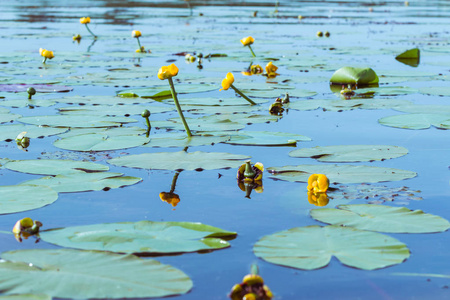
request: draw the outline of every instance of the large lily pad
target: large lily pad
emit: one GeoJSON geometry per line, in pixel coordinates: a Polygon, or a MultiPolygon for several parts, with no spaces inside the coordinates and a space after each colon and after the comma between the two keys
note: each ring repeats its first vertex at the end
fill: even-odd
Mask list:
{"type": "Polygon", "coordinates": [[[447,220],[435,215],[427,214],[420,210],[412,211],[404,207],[393,207],[381,205],[362,204],[356,205],[339,205],[336,209],[332,208],[313,209],[310,213],[313,218],[322,222],[335,225],[347,226],[365,230],[394,233],[423,233],[440,232],[445,231],[450,228],[450,224],[447,220]]]}
{"type": "Polygon", "coordinates": [[[405,155],[409,152],[406,148],[397,146],[379,145],[339,145],[337,146],[329,146],[308,148],[304,148],[291,151],[289,155],[293,157],[311,157],[320,161],[327,162],[352,162],[375,161],[390,159],[400,157],[405,155]]]}
{"type": "Polygon", "coordinates": [[[302,135],[280,132],[256,131],[240,131],[239,134],[231,135],[231,139],[224,143],[235,145],[263,146],[296,146],[298,141],[311,141],[310,138],[302,135]]]}
{"type": "Polygon", "coordinates": [[[10,125],[2,125],[0,133],[0,140],[5,140],[9,139],[14,140],[18,134],[24,131],[27,132],[26,136],[30,138],[35,138],[47,136],[56,135],[68,130],[65,128],[41,127],[32,125],[16,124],[12,124],[10,125]]]}
{"type": "Polygon", "coordinates": [[[184,151],[177,152],[169,152],[147,153],[126,156],[110,159],[108,163],[119,166],[129,167],[133,168],[150,169],[179,170],[207,170],[238,167],[242,164],[242,160],[249,159],[250,156],[225,153],[195,151],[197,152],[188,153],[184,151]]]}
{"type": "Polygon", "coordinates": [[[418,113],[414,114],[406,114],[390,116],[379,119],[378,122],[383,125],[392,127],[410,129],[426,129],[432,126],[442,129],[450,129],[450,114],[435,114],[418,113]]]}
{"type": "Polygon", "coordinates": [[[64,174],[82,171],[85,172],[94,171],[99,172],[104,171],[108,171],[109,167],[104,165],[86,161],[63,160],[59,159],[37,159],[35,160],[22,160],[10,161],[5,164],[4,167],[11,170],[25,173],[47,175],[53,175],[64,174]]]}
{"type": "Polygon", "coordinates": [[[171,266],[162,264],[155,260],[149,259],[142,259],[132,255],[120,255],[106,252],[86,251],[67,249],[60,249],[52,250],[36,249],[6,252],[2,253],[3,260],[0,264],[0,290],[8,294],[27,293],[42,293],[53,297],[82,299],[95,298],[104,298],[111,299],[135,297],[161,297],[186,293],[192,288],[192,282],[186,274],[171,266]]]}
{"type": "Polygon", "coordinates": [[[51,115],[49,116],[41,116],[23,117],[18,119],[18,121],[28,124],[32,124],[40,126],[63,127],[77,127],[81,128],[88,127],[96,127],[94,128],[121,126],[121,124],[128,123],[137,122],[137,120],[131,118],[121,117],[94,116],[90,115],[86,116],[82,115],[51,115]]]}
{"type": "Polygon", "coordinates": [[[97,133],[92,133],[84,134],[63,138],[55,141],[54,144],[56,147],[68,150],[79,151],[102,151],[124,149],[131,148],[143,145],[149,142],[150,139],[145,136],[133,135],[125,135],[111,136],[104,132],[97,133]]]}
{"type": "Polygon", "coordinates": [[[47,295],[26,294],[13,294],[15,295],[0,296],[0,300],[52,300],[52,297],[47,295]]]}
{"type": "Polygon", "coordinates": [[[23,182],[22,184],[27,184],[47,186],[59,193],[68,192],[98,191],[104,189],[117,188],[132,185],[142,181],[142,178],[129,176],[125,176],[121,173],[103,172],[86,173],[84,172],[77,172],[64,175],[48,176],[23,182]]]}
{"type": "Polygon", "coordinates": [[[215,227],[199,223],[183,222],[164,222],[140,221],[135,222],[109,223],[71,227],[42,231],[40,235],[43,240],[60,246],[81,249],[109,251],[123,253],[166,253],[193,252],[203,250],[222,249],[230,246],[230,244],[221,238],[226,237],[234,237],[237,233],[228,231],[215,227]]]}
{"type": "Polygon", "coordinates": [[[369,68],[344,67],[343,67],[335,72],[332,76],[330,80],[331,84],[350,84],[365,85],[376,84],[379,82],[379,78],[373,69],[369,68]]]}
{"type": "Polygon", "coordinates": [[[184,133],[165,133],[161,134],[155,134],[150,136],[150,142],[143,147],[188,147],[208,145],[212,145],[229,140],[231,136],[225,135],[194,135],[189,137],[184,133]]]}
{"type": "Polygon", "coordinates": [[[360,230],[353,228],[337,226],[308,226],[294,228],[263,237],[254,246],[254,251],[255,255],[269,262],[280,265],[296,268],[309,270],[321,268],[327,265],[333,256],[340,260],[343,264],[356,268],[367,270],[372,270],[386,267],[401,263],[409,257],[410,253],[406,245],[389,236],[374,232],[360,230]]]}
{"type": "Polygon", "coordinates": [[[299,165],[297,166],[271,167],[267,169],[272,174],[271,178],[276,179],[294,182],[307,182],[310,175],[313,174],[325,174],[332,183],[371,183],[389,181],[397,181],[412,178],[418,175],[417,173],[410,171],[398,169],[358,165],[299,165]]]}
{"type": "Polygon", "coordinates": [[[69,92],[74,89],[73,88],[65,86],[58,85],[42,84],[0,84],[0,91],[9,92],[26,92],[28,88],[33,87],[36,91],[37,92],[42,93],[63,92],[69,92]]]}
{"type": "Polygon", "coordinates": [[[28,184],[20,185],[0,186],[0,194],[2,195],[0,201],[0,214],[5,214],[26,211],[39,208],[50,204],[54,202],[58,199],[58,195],[56,191],[46,186],[41,186],[28,184]]]}

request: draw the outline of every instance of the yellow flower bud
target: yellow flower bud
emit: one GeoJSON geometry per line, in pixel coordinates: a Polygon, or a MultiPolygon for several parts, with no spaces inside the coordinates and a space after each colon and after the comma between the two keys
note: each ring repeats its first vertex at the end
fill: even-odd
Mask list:
{"type": "Polygon", "coordinates": [[[308,184],[307,189],[315,193],[322,193],[326,192],[329,186],[329,179],[323,174],[312,174],[309,178],[308,180],[308,184]]]}
{"type": "Polygon", "coordinates": [[[233,74],[229,72],[227,74],[225,79],[223,79],[222,84],[222,89],[218,90],[220,91],[224,90],[228,90],[230,87],[234,82],[234,78],[233,74]]]}
{"type": "Polygon", "coordinates": [[[244,294],[243,300],[256,300],[257,298],[257,297],[254,293],[250,293],[245,295],[244,294]]]}
{"type": "Polygon", "coordinates": [[[132,32],[132,37],[137,38],[141,36],[142,35],[140,31],[135,30],[133,31],[132,32]]]}
{"type": "Polygon", "coordinates": [[[178,69],[175,64],[170,64],[172,65],[161,67],[157,75],[160,80],[164,80],[173,77],[177,75],[179,70],[178,69]]]}
{"type": "Polygon", "coordinates": [[[82,24],[86,24],[90,23],[90,17],[83,17],[81,18],[80,19],[80,23],[82,24]]]}
{"type": "Polygon", "coordinates": [[[253,37],[249,36],[249,37],[244,38],[240,40],[243,45],[244,46],[248,46],[254,43],[255,39],[253,37]]]}
{"type": "Polygon", "coordinates": [[[39,51],[40,55],[48,59],[50,59],[54,58],[54,54],[53,51],[45,50],[47,49],[40,48],[39,51]]]}

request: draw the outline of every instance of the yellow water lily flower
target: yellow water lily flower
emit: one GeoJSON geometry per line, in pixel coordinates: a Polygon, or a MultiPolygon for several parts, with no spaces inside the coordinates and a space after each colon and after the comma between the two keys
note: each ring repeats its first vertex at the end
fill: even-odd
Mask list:
{"type": "Polygon", "coordinates": [[[132,37],[137,38],[141,36],[142,35],[140,31],[136,30],[132,31],[132,37]]]}
{"type": "Polygon", "coordinates": [[[265,68],[268,76],[271,77],[278,75],[276,72],[278,68],[279,67],[275,66],[272,62],[269,62],[266,66],[265,68]]]}
{"type": "Polygon", "coordinates": [[[54,58],[54,54],[53,51],[45,50],[47,49],[40,48],[39,51],[40,55],[47,59],[51,59],[54,58]]]}
{"type": "Polygon", "coordinates": [[[327,190],[329,186],[329,179],[323,174],[313,174],[309,177],[308,182],[308,184],[307,189],[315,193],[325,193],[327,190]]]}
{"type": "Polygon", "coordinates": [[[80,23],[82,24],[86,24],[90,23],[90,17],[83,17],[81,18],[80,19],[80,23]]]}
{"type": "Polygon", "coordinates": [[[225,79],[223,79],[222,84],[222,89],[218,90],[220,91],[224,90],[228,90],[230,87],[234,82],[234,76],[231,72],[227,73],[227,74],[225,79]]]}
{"type": "Polygon", "coordinates": [[[17,221],[15,225],[14,226],[12,231],[17,241],[22,242],[22,237],[26,239],[30,236],[33,235],[38,234],[39,232],[40,227],[42,227],[42,223],[39,221],[34,221],[30,218],[28,217],[17,221]]]}
{"type": "Polygon", "coordinates": [[[162,66],[159,70],[158,75],[157,75],[160,80],[164,80],[170,78],[171,78],[177,75],[179,70],[175,64],[172,64],[168,66],[162,66]]]}
{"type": "Polygon", "coordinates": [[[243,45],[244,46],[248,46],[254,43],[255,39],[253,37],[249,36],[249,37],[244,38],[240,40],[243,45]]]}
{"type": "Polygon", "coordinates": [[[329,203],[329,199],[326,193],[315,193],[310,191],[309,190],[307,194],[308,196],[308,202],[317,206],[325,206],[329,203]]]}

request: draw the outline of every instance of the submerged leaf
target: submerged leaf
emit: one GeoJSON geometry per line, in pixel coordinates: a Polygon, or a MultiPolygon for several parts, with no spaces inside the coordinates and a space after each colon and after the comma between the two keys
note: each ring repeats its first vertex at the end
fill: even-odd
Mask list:
{"type": "Polygon", "coordinates": [[[327,266],[333,256],[334,256],[344,264],[352,267],[367,270],[372,270],[386,267],[401,263],[409,257],[410,253],[406,245],[391,237],[379,233],[338,226],[308,226],[294,228],[263,237],[253,247],[255,255],[271,263],[284,266],[308,270],[316,269],[327,266]]]}

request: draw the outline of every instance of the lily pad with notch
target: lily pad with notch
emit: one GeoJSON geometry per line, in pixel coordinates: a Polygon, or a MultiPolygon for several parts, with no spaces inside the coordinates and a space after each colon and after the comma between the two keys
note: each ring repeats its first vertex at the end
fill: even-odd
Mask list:
{"type": "Polygon", "coordinates": [[[189,252],[193,252],[226,248],[231,245],[223,239],[231,239],[236,237],[236,232],[231,232],[215,227],[199,223],[187,222],[159,222],[147,221],[131,222],[108,223],[61,228],[41,231],[40,236],[44,241],[61,246],[80,249],[108,251],[122,253],[151,254],[163,254],[189,252]]]}
{"type": "Polygon", "coordinates": [[[253,250],[256,256],[274,264],[306,270],[311,270],[321,268],[327,266],[333,256],[345,265],[356,268],[366,270],[373,270],[383,268],[402,263],[409,257],[410,252],[406,245],[396,239],[383,234],[348,227],[334,226],[308,226],[294,228],[266,236],[260,239],[254,246],[253,250]]]}
{"type": "Polygon", "coordinates": [[[435,215],[425,213],[421,210],[416,210],[412,211],[405,207],[393,207],[384,205],[364,204],[357,204],[353,205],[340,205],[335,208],[328,208],[314,209],[310,211],[311,217],[317,220],[328,224],[351,227],[363,230],[392,233],[430,233],[447,231],[450,227],[450,222],[443,218],[435,215]]]}

